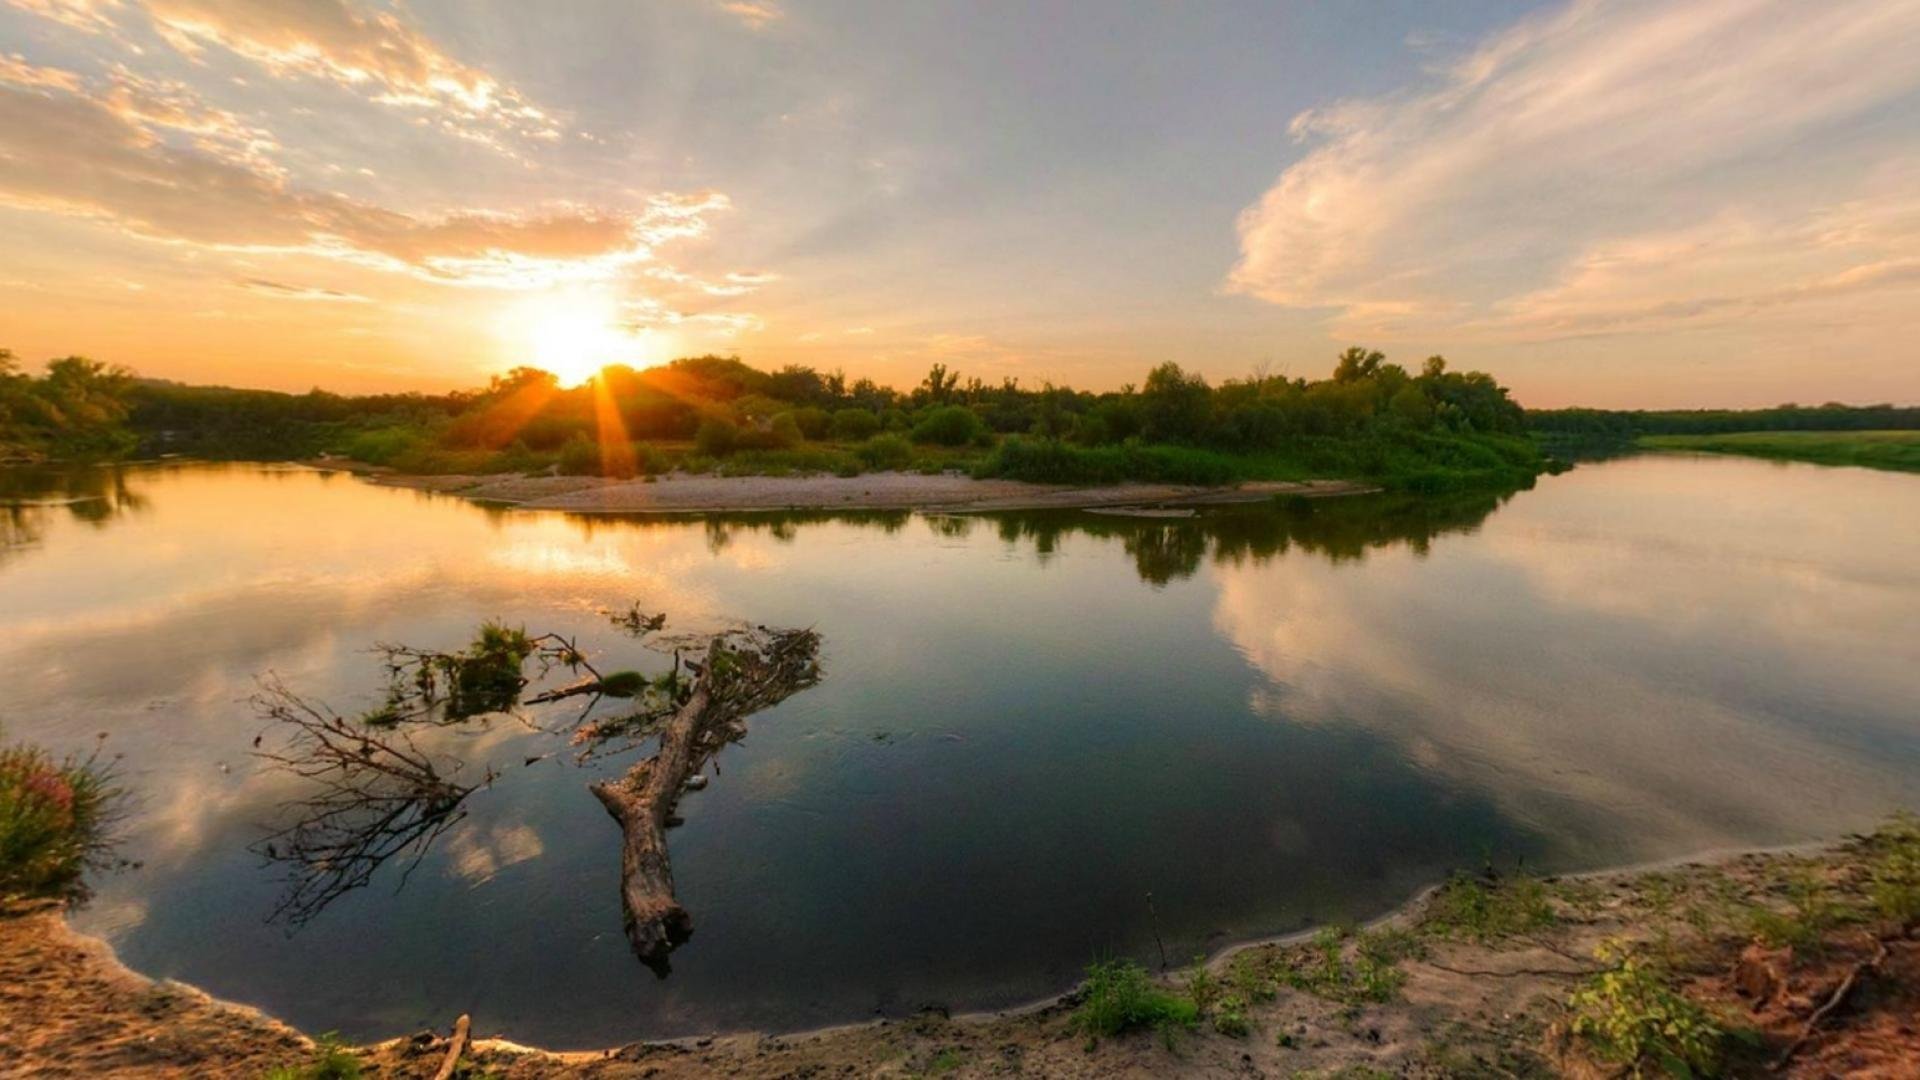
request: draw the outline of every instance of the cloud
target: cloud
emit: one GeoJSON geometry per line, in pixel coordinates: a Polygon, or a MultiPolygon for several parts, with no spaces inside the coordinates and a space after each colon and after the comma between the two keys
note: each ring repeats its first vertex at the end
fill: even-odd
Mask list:
{"type": "Polygon", "coordinates": [[[1499,33],[1420,89],[1303,112],[1291,122],[1294,136],[1312,147],[1237,221],[1242,256],[1227,280],[1230,289],[1286,306],[1332,309],[1341,328],[1397,335],[1442,328],[1530,338],[1663,321],[1685,324],[1688,307],[1735,312],[1844,290],[1913,282],[1902,266],[1917,253],[1911,222],[1877,219],[1870,203],[1889,192],[1888,165],[1920,150],[1913,124],[1850,136],[1847,122],[1915,96],[1920,84],[1920,6],[1903,0],[1841,0],[1815,5],[1783,0],[1690,0],[1684,3],[1582,1],[1499,33]],[[1600,300],[1596,289],[1626,285],[1635,270],[1654,266],[1685,289],[1667,314],[1600,300]],[[1836,244],[1833,224],[1857,230],[1836,244]]]}
{"type": "Polygon", "coordinates": [[[721,0],[716,5],[721,11],[734,17],[750,29],[759,30],[785,18],[784,9],[772,0],[721,0]]]}
{"type": "MultiPolygon", "coordinates": [[[[393,12],[363,9],[348,0],[137,0],[159,37],[185,56],[199,60],[208,47],[218,47],[259,65],[278,76],[301,76],[326,80],[388,105],[425,111],[448,133],[498,146],[497,130],[534,138],[555,140],[561,133],[557,120],[489,73],[450,56],[421,31],[393,12]]],[[[122,0],[5,0],[13,6],[89,33],[114,27],[113,13],[123,9],[122,0]]]]}
{"type": "Polygon", "coordinates": [[[224,249],[312,255],[455,285],[533,288],[569,281],[606,280],[653,259],[659,245],[705,233],[710,216],[729,207],[726,196],[712,192],[655,195],[635,212],[562,204],[531,212],[461,211],[430,217],[402,213],[333,193],[303,189],[257,158],[259,144],[231,115],[204,109],[179,87],[144,82],[121,72],[111,89],[97,96],[55,71],[12,62],[0,75],[0,201],[15,207],[94,218],[144,238],[224,249]],[[193,135],[183,143],[171,133],[193,135]]]}
{"type": "Polygon", "coordinates": [[[10,6],[48,19],[85,33],[98,33],[111,28],[114,22],[108,13],[121,8],[120,0],[5,0],[10,6]]]}
{"type": "Polygon", "coordinates": [[[361,295],[317,287],[292,285],[264,279],[252,278],[235,283],[242,289],[277,298],[301,301],[359,303],[371,302],[369,298],[361,295]]]}

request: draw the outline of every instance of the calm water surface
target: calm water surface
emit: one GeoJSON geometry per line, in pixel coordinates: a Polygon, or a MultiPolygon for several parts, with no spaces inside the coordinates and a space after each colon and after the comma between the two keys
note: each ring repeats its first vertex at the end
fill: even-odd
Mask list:
{"type": "Polygon", "coordinates": [[[134,967],[256,1004],[308,1029],[384,1037],[472,1012],[479,1030],[561,1047],[747,1026],[786,1029],[919,1009],[1005,1006],[1065,987],[1091,958],[1120,953],[1158,963],[1155,926],[1175,961],[1234,940],[1379,913],[1452,868],[1494,860],[1556,870],[1831,836],[1920,797],[1920,477],[1717,458],[1643,457],[1584,467],[1505,500],[1348,500],[1219,512],[1193,521],[1140,521],[1087,514],[625,520],[507,511],[307,471],[243,466],[141,468],[62,479],[0,473],[0,718],[8,737],[83,751],[104,731],[141,803],[125,849],[141,866],[105,878],[78,925],[106,936],[134,967]],[[488,616],[571,634],[615,667],[653,658],[611,629],[601,611],[637,603],[695,631],[737,621],[818,627],[825,639],[826,680],[753,721],[671,836],[675,877],[698,928],[662,981],[632,959],[619,930],[617,831],[585,786],[626,761],[580,769],[564,755],[522,767],[555,741],[508,717],[429,736],[470,777],[502,771],[400,888],[396,865],[298,930],[271,921],[281,872],[248,851],[301,788],[249,754],[263,723],[246,699],[267,672],[345,712],[376,703],[379,640],[454,649],[488,616]]]}

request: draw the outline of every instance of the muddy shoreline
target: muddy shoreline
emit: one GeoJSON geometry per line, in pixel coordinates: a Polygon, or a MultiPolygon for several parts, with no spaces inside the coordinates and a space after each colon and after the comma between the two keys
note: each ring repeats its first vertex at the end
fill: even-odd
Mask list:
{"type": "Polygon", "coordinates": [[[454,495],[498,505],[576,513],[661,514],[773,511],[908,510],[949,512],[1060,509],[1140,510],[1147,513],[1212,505],[1257,503],[1280,497],[1330,497],[1374,493],[1378,487],[1338,480],[1260,481],[1214,486],[1130,482],[1095,486],[1047,485],[1000,479],[977,479],[957,473],[874,472],[850,477],[822,474],[775,476],[721,476],[679,473],[629,480],[582,476],[407,475],[331,459],[308,463],[318,468],[348,472],[374,484],[454,495]]]}
{"type": "MultiPolygon", "coordinates": [[[[1436,936],[1419,956],[1404,960],[1405,982],[1393,999],[1356,1005],[1285,987],[1247,1010],[1253,1032],[1234,1037],[1206,1026],[1167,1041],[1147,1031],[1090,1042],[1071,1025],[1079,989],[1015,1009],[950,1016],[940,1012],[783,1034],[741,1032],[637,1043],[600,1050],[550,1052],[514,1044],[505,1035],[476,1029],[464,1061],[505,1077],[565,1077],[1003,1074],[1074,1076],[1201,1074],[1284,1075],[1351,1068],[1382,1069],[1396,1075],[1588,1075],[1559,1027],[1566,994],[1596,945],[1609,938],[1650,939],[1678,895],[1725,896],[1729,889],[1766,903],[1791,876],[1816,871],[1840,881],[1859,877],[1861,839],[1838,843],[1707,853],[1650,864],[1547,879],[1557,914],[1554,925],[1528,937],[1494,942],[1436,936]],[[1463,1069],[1462,1061],[1480,1062],[1492,1071],[1463,1069]]],[[[0,1074],[146,1076],[259,1076],[271,1065],[299,1063],[314,1053],[311,1038],[249,1007],[218,1001],[184,984],[149,980],[123,967],[105,942],[72,931],[58,907],[0,913],[0,1074]]],[[[1869,1046],[1852,1045],[1841,1025],[1786,1075],[1827,1075],[1842,1060],[1860,1075],[1900,1075],[1876,1069],[1920,1056],[1920,1032],[1867,1011],[1869,1046]]],[[[450,1048],[443,1030],[355,1048],[374,1076],[432,1076],[450,1048]]],[[[1312,952],[1308,931],[1228,946],[1207,959],[1203,968],[1226,986],[1242,967],[1312,952]]],[[[1694,979],[1707,997],[1731,995],[1725,972],[1739,946],[1724,939],[1709,947],[1694,979]]],[[[1370,926],[1370,932],[1418,931],[1435,903],[1436,885],[1370,926]]],[[[1903,965],[1920,964],[1920,945],[1894,939],[1903,965]]],[[[1891,1007],[1903,1010],[1916,987],[1902,983],[1891,1007]]],[[[1799,1023],[1783,1011],[1775,1026],[1799,1023]]]]}

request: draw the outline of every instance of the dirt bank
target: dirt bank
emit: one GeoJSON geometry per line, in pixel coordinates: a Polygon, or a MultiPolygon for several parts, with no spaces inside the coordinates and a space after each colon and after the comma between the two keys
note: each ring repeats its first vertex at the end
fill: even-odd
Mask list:
{"type": "Polygon", "coordinates": [[[1254,482],[1223,486],[1129,483],[1089,487],[1046,485],[1007,480],[980,480],[963,475],[880,472],[848,477],[830,475],[736,476],[670,474],[649,479],[622,480],[569,476],[415,476],[360,469],[353,470],[374,483],[440,492],[532,509],[614,513],[688,513],[729,511],[899,509],[973,511],[1148,506],[1185,506],[1258,502],[1280,496],[1319,497],[1363,493],[1378,489],[1345,481],[1254,482]]]}
{"type": "MultiPolygon", "coordinates": [[[[1876,914],[1890,865],[1910,874],[1920,829],[1807,852],[1774,852],[1562,880],[1458,880],[1369,930],[1239,947],[1197,969],[1158,976],[1163,990],[1199,1007],[1199,1021],[1093,1039],[1073,1018],[1084,990],[1020,1013],[955,1017],[937,1015],[791,1035],[737,1034],[556,1055],[482,1037],[463,1054],[463,1075],[527,1077],[1061,1076],[1615,1076],[1623,1069],[1597,1060],[1593,1041],[1570,1022],[1569,995],[1605,966],[1593,956],[1603,941],[1625,942],[1661,973],[1661,984],[1742,1035],[1719,1040],[1726,1075],[1913,1077],[1920,1053],[1920,927],[1876,914]]],[[[312,1044],[280,1024],[174,984],[150,982],[122,969],[103,944],[72,934],[56,914],[44,911],[0,918],[0,1075],[259,1076],[268,1063],[298,1065],[313,1058],[312,1044]]],[[[444,1064],[450,1044],[442,1031],[355,1050],[369,1076],[430,1077],[444,1064]]]]}

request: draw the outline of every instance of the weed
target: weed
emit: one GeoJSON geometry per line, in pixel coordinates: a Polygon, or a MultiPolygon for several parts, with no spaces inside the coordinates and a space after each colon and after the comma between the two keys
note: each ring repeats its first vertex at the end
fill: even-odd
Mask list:
{"type": "Polygon", "coordinates": [[[1478,944],[1486,944],[1551,926],[1556,921],[1545,884],[1530,876],[1516,875],[1491,882],[1465,873],[1457,873],[1432,896],[1419,925],[1423,931],[1442,937],[1468,940],[1478,944]]]}
{"type": "Polygon", "coordinates": [[[1882,917],[1904,925],[1920,920],[1920,818],[1902,813],[1869,839],[1870,895],[1877,913],[1882,917]]]}
{"type": "Polygon", "coordinates": [[[1411,946],[1399,935],[1368,933],[1350,935],[1340,928],[1328,928],[1317,933],[1306,947],[1278,974],[1281,981],[1293,988],[1351,1006],[1393,1000],[1405,980],[1405,973],[1397,967],[1398,960],[1411,954],[1411,946]],[[1351,960],[1347,948],[1351,938],[1351,960]]]}
{"type": "Polygon", "coordinates": [[[1155,985],[1144,968],[1128,959],[1096,962],[1089,967],[1081,1005],[1073,1017],[1074,1026],[1094,1040],[1102,1036],[1113,1036],[1134,1028],[1151,1027],[1159,1030],[1169,1040],[1176,1029],[1194,1027],[1198,1021],[1198,1009],[1191,1000],[1169,992],[1155,985]]]}
{"type": "Polygon", "coordinates": [[[1758,905],[1748,912],[1748,925],[1753,935],[1771,946],[1790,946],[1802,953],[1819,953],[1828,930],[1857,918],[1857,913],[1837,899],[1831,887],[1812,869],[1803,869],[1789,876],[1786,885],[1790,910],[1784,911],[1758,905]]]}
{"type": "Polygon", "coordinates": [[[1711,1075],[1718,1070],[1728,1032],[1711,1012],[1675,991],[1663,969],[1616,941],[1604,944],[1595,954],[1608,968],[1583,982],[1567,1001],[1573,1012],[1569,1030],[1586,1041],[1600,1058],[1629,1068],[1637,1076],[1651,1065],[1676,1076],[1711,1075]]]}
{"type": "Polygon", "coordinates": [[[1247,1015],[1247,1000],[1237,994],[1225,994],[1219,998],[1212,1022],[1216,1032],[1234,1038],[1243,1038],[1251,1033],[1252,1027],[1247,1015]]]}
{"type": "Polygon", "coordinates": [[[358,1080],[362,1075],[362,1066],[357,1056],[339,1040],[333,1032],[319,1036],[312,1056],[304,1064],[276,1067],[267,1074],[267,1080],[358,1080]]]}

